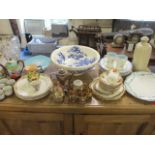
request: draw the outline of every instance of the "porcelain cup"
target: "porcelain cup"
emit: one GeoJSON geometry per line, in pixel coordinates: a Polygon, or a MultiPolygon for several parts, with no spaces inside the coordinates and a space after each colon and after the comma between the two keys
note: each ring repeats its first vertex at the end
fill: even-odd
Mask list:
{"type": "Polygon", "coordinates": [[[115,67],[119,70],[123,70],[124,67],[127,61],[128,57],[125,55],[121,54],[117,56],[117,67],[115,67]]]}
{"type": "Polygon", "coordinates": [[[36,90],[34,91],[38,91],[40,87],[40,81],[39,80],[35,80],[30,82],[31,86],[36,90]]]}
{"type": "Polygon", "coordinates": [[[107,68],[109,68],[110,69],[114,67],[114,63],[116,60],[116,55],[117,57],[116,53],[112,52],[108,52],[106,56],[107,60],[106,62],[107,68]]]}

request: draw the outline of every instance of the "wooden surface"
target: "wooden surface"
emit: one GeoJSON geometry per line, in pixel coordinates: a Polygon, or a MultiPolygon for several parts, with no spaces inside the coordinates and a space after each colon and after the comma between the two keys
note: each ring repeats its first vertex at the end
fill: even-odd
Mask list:
{"type": "MultiPolygon", "coordinates": [[[[54,102],[51,94],[50,94],[42,99],[33,101],[26,101],[19,99],[14,95],[2,101],[0,101],[0,110],[12,111],[35,112],[50,112],[61,113],[59,112],[68,113],[80,113],[78,114],[85,113],[117,113],[143,113],[155,113],[155,105],[149,102],[142,101],[133,97],[127,93],[125,93],[125,94],[120,100],[114,101],[101,101],[93,97],[91,101],[84,104],[80,104],[80,103],[76,104],[70,103],[68,102],[67,97],[63,103],[56,103],[54,102]]],[[[76,76],[72,79],[81,79],[85,82],[84,83],[88,84],[99,75],[101,71],[99,69],[98,64],[97,66],[83,75],[79,76],[76,76]]],[[[57,69],[56,66],[52,65],[47,69],[46,73],[53,76],[53,72],[57,69]]]]}
{"type": "Polygon", "coordinates": [[[52,97],[50,95],[38,101],[25,101],[21,100],[14,96],[8,98],[0,103],[0,111],[14,111],[19,112],[17,111],[28,112],[48,112],[61,113],[74,114],[72,113],[81,114],[88,114],[92,113],[99,114],[155,114],[155,105],[152,104],[147,102],[138,100],[131,96],[126,93],[120,100],[114,101],[100,101],[95,98],[92,98],[91,102],[83,104],[64,103],[60,104],[61,103],[55,103],[52,101],[52,97]]]}
{"type": "MultiPolygon", "coordinates": [[[[150,127],[145,128],[145,126],[147,126],[150,119],[150,115],[75,115],[75,134],[80,134],[85,135],[83,134],[95,135],[101,135],[99,134],[110,135],[112,134],[117,135],[124,135],[143,134],[143,133],[147,134],[152,133],[153,130],[154,132],[154,128],[150,128],[150,127]],[[144,127],[145,129],[145,130],[143,129],[144,127]]],[[[151,127],[153,127],[152,125],[151,127]]]]}
{"type": "MultiPolygon", "coordinates": [[[[114,101],[100,101],[93,97],[91,101],[87,103],[83,104],[79,103],[75,104],[67,102],[67,96],[63,103],[56,103],[54,102],[51,94],[40,100],[32,101],[24,101],[18,98],[14,95],[0,102],[0,134],[155,134],[155,125],[154,121],[155,117],[155,106],[154,104],[139,100],[126,93],[120,100],[114,101]]],[[[75,77],[73,79],[82,79],[85,83],[89,84],[93,79],[99,75],[99,70],[97,65],[94,69],[88,72],[81,76],[75,77]]],[[[49,75],[55,68],[56,70],[55,66],[51,66],[46,70],[49,75]]]]}
{"type": "Polygon", "coordinates": [[[35,113],[11,112],[2,112],[1,110],[0,115],[0,134],[16,134],[14,135],[21,134],[32,134],[30,135],[37,134],[37,135],[44,134],[64,134],[64,126],[63,115],[61,114],[57,114],[39,113],[35,113]],[[1,128],[2,127],[4,128],[1,128]]]}

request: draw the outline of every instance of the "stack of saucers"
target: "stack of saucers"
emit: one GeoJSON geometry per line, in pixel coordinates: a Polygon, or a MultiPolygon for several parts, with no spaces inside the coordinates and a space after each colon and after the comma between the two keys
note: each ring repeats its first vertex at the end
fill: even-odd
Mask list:
{"type": "Polygon", "coordinates": [[[123,83],[123,79],[122,78],[118,72],[114,70],[110,70],[112,71],[102,73],[101,75],[90,84],[90,86],[94,95],[98,98],[104,100],[116,100],[122,97],[125,91],[123,83]]]}

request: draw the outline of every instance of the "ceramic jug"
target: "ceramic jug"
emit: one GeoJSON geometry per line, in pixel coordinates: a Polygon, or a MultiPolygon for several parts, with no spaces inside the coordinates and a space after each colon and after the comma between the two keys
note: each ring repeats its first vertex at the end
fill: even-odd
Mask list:
{"type": "Polygon", "coordinates": [[[9,60],[5,65],[4,69],[5,67],[7,71],[7,72],[10,77],[11,78],[16,80],[21,76],[24,66],[24,62],[21,60],[16,60],[18,61],[14,60],[9,60]]]}
{"type": "Polygon", "coordinates": [[[6,78],[8,76],[8,72],[6,68],[1,64],[0,65],[0,79],[6,78]]]}
{"type": "Polygon", "coordinates": [[[142,37],[140,42],[136,44],[135,51],[134,49],[133,62],[133,67],[134,71],[149,71],[148,65],[150,57],[151,57],[152,48],[150,44],[148,43],[149,39],[149,38],[145,36],[143,37],[142,37]]]}

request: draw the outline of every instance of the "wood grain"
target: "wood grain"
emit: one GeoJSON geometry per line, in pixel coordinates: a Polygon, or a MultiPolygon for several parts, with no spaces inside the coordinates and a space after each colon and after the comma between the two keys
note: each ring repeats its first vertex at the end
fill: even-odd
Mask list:
{"type": "Polygon", "coordinates": [[[75,134],[79,134],[98,135],[124,135],[143,134],[139,132],[141,127],[144,123],[148,123],[150,119],[150,116],[148,115],[76,115],[75,118],[75,134]]]}
{"type": "MultiPolygon", "coordinates": [[[[84,104],[78,103],[76,104],[70,103],[66,100],[60,104],[54,102],[51,94],[44,98],[40,100],[32,101],[24,101],[18,98],[14,95],[11,97],[9,97],[3,101],[0,101],[0,134],[49,134],[114,134],[155,134],[155,122],[154,124],[155,116],[155,105],[151,103],[139,100],[126,93],[120,100],[114,101],[100,101],[93,97],[91,101],[84,104]]],[[[83,75],[78,77],[81,79],[89,84],[99,73],[98,66],[96,66],[95,70],[92,70],[83,75]]],[[[73,77],[76,79],[77,77],[73,77]]]]}

